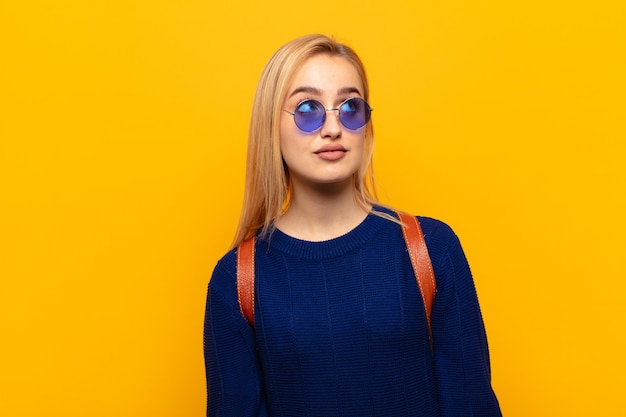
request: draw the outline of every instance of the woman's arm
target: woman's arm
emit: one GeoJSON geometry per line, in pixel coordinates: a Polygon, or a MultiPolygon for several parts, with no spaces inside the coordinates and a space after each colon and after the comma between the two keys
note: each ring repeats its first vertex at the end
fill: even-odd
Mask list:
{"type": "Polygon", "coordinates": [[[235,278],[223,265],[221,260],[214,270],[208,290],[204,329],[204,349],[208,398],[207,417],[249,417],[259,417],[268,415],[263,392],[260,366],[256,350],[254,332],[242,316],[237,302],[235,278]]]}
{"type": "Polygon", "coordinates": [[[445,224],[438,222],[431,234],[429,248],[437,282],[437,292],[433,306],[432,321],[435,367],[439,396],[441,417],[500,417],[501,413],[497,399],[491,386],[490,362],[486,335],[473,279],[465,256],[458,239],[452,230],[445,224]]]}

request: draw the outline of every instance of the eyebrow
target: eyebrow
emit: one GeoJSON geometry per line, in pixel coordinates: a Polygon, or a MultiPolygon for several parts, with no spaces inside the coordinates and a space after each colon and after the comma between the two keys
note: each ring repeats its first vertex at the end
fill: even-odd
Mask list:
{"type": "MultiPolygon", "coordinates": [[[[318,95],[322,95],[322,90],[314,87],[306,86],[302,86],[297,88],[291,93],[289,97],[291,97],[301,92],[318,95]]],[[[362,95],[358,88],[354,87],[344,87],[338,90],[338,94],[341,95],[355,93],[362,95]]]]}

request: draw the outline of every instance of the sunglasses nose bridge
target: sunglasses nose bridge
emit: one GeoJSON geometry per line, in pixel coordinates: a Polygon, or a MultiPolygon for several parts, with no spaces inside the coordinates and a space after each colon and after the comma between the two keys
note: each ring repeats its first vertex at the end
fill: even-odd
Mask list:
{"type": "Polygon", "coordinates": [[[324,108],[324,113],[323,113],[320,127],[322,131],[322,135],[326,137],[335,137],[339,135],[343,127],[344,127],[339,116],[340,113],[339,108],[324,108]],[[327,118],[327,113],[334,112],[335,114],[335,119],[331,116],[327,118]]]}
{"type": "Polygon", "coordinates": [[[326,108],[325,111],[324,115],[324,119],[323,123],[327,122],[326,121],[326,113],[330,112],[334,112],[336,119],[341,125],[341,112],[340,108],[326,108]]]}
{"type": "Polygon", "coordinates": [[[341,120],[340,116],[341,112],[340,108],[328,108],[324,110],[326,113],[331,112],[336,112],[335,115],[335,116],[339,122],[341,120]]]}

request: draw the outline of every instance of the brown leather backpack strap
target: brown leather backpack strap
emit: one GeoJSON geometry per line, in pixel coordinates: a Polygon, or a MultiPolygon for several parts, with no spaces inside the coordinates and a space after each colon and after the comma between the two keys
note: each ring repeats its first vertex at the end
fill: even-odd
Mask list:
{"type": "Polygon", "coordinates": [[[436,290],[436,283],[433,269],[424,238],[423,232],[417,218],[407,213],[397,212],[399,218],[403,225],[402,230],[418,285],[423,299],[429,332],[432,344],[432,335],[431,320],[432,308],[436,290]]]}
{"type": "Polygon", "coordinates": [[[254,312],[255,282],[254,252],[255,248],[255,239],[254,236],[239,244],[237,251],[237,292],[240,309],[244,317],[254,329],[254,312]]]}

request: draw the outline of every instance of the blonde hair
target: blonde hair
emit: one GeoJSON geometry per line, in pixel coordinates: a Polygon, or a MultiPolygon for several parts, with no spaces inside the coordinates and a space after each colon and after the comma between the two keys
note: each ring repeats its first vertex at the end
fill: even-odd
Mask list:
{"type": "MultiPolygon", "coordinates": [[[[314,55],[325,54],[344,58],[354,65],[363,83],[365,101],[369,99],[369,90],[364,65],[355,52],[349,47],[336,41],[325,35],[314,34],[298,38],[286,44],[276,51],[265,66],[258,84],[253,105],[249,131],[246,176],[243,203],[239,223],[232,245],[236,247],[243,241],[252,236],[260,229],[262,236],[272,232],[274,223],[289,205],[291,190],[288,169],[284,166],[279,143],[279,124],[282,106],[287,94],[293,76],[306,60],[314,55]]],[[[357,201],[363,208],[368,208],[378,200],[375,189],[372,163],[373,145],[373,126],[371,121],[365,126],[365,152],[360,167],[353,177],[357,201]]]]}

